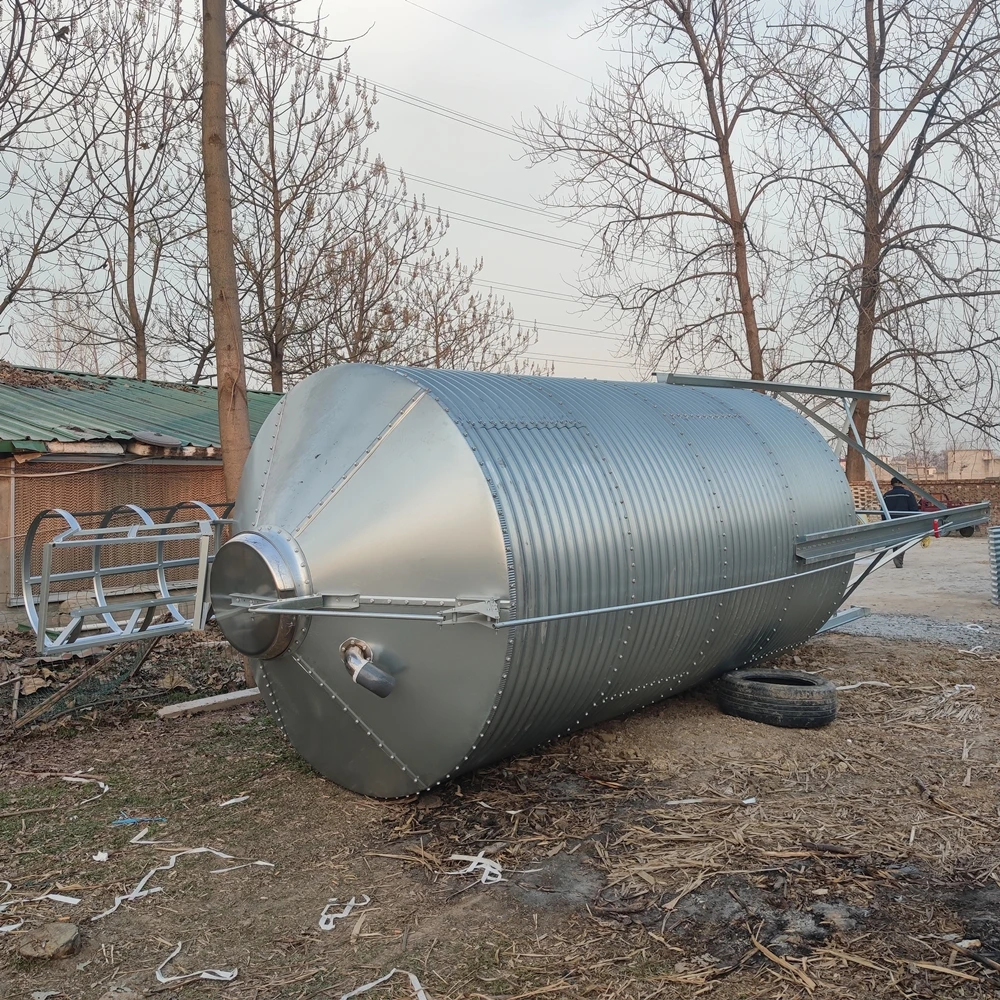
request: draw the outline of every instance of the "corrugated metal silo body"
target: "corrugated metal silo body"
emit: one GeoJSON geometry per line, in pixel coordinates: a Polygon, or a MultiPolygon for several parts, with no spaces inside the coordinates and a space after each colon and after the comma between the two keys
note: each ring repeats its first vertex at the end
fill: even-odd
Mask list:
{"type": "MultiPolygon", "coordinates": [[[[408,794],[572,730],[633,710],[804,640],[824,623],[843,597],[850,567],[841,563],[817,572],[794,559],[796,535],[853,524],[854,504],[835,455],[808,423],[783,405],[755,392],[351,365],[321,371],[293,389],[259,434],[248,462],[234,515],[238,530],[260,532],[284,552],[290,579],[284,594],[393,595],[417,602],[431,598],[507,601],[500,618],[518,620],[700,594],[801,574],[802,578],[669,604],[500,628],[466,622],[452,625],[354,614],[294,619],[288,651],[254,665],[265,700],[293,743],[318,771],[345,787],[383,797],[408,794]],[[339,648],[351,636],[370,644],[376,664],[397,680],[390,696],[381,699],[353,682],[339,648]]],[[[215,573],[212,598],[224,629],[234,629],[248,614],[224,597],[236,584],[215,573]]],[[[277,588],[264,584],[256,592],[273,597],[277,588]]]]}

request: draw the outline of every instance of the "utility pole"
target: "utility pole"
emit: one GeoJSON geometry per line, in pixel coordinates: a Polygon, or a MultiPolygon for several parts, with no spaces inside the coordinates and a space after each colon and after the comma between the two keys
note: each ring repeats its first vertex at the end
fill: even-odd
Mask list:
{"type": "Polygon", "coordinates": [[[212,314],[217,370],[219,428],[227,500],[234,501],[250,445],[249,416],[234,246],[231,192],[226,131],[227,113],[226,0],[203,0],[203,58],[202,149],[205,197],[208,261],[212,314]]]}

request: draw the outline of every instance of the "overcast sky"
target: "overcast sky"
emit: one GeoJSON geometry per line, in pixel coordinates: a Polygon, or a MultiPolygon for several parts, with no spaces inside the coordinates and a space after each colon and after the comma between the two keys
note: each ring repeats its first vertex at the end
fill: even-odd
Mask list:
{"type": "Polygon", "coordinates": [[[579,305],[576,282],[590,230],[575,223],[565,224],[539,215],[539,200],[551,191],[555,175],[549,166],[530,167],[519,143],[415,105],[427,101],[509,131],[516,122],[533,118],[537,107],[552,111],[562,104],[572,105],[588,95],[591,81],[603,81],[608,60],[616,58],[606,40],[581,31],[599,8],[590,0],[493,0],[385,0],[321,0],[316,5],[331,36],[345,38],[368,33],[350,43],[351,71],[377,84],[420,100],[412,103],[381,90],[376,115],[381,125],[372,145],[392,169],[402,169],[410,178],[410,192],[425,196],[428,206],[439,207],[452,218],[447,242],[466,259],[485,258],[483,277],[508,299],[520,319],[539,323],[539,339],[531,355],[554,360],[557,375],[619,379],[639,377],[630,357],[620,354],[621,333],[579,305]],[[429,181],[518,204],[522,209],[432,185],[429,181]],[[497,227],[515,228],[542,238],[497,231],[497,227]],[[538,290],[545,295],[512,290],[509,286],[538,290]],[[525,56],[499,43],[524,50],[525,56]]]}

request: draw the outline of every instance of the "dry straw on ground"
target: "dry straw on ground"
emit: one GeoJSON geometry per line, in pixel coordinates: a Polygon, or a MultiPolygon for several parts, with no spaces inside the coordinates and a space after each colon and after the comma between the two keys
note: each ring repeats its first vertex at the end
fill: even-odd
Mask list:
{"type": "MultiPolygon", "coordinates": [[[[527,1000],[534,997],[629,1000],[675,997],[981,997],[1000,984],[1000,817],[997,792],[1000,728],[994,660],[938,647],[832,636],[809,644],[795,667],[822,672],[843,687],[840,719],[822,731],[781,731],[720,715],[707,691],[687,695],[397,803],[378,803],[345,793],[310,773],[258,709],[172,723],[133,720],[63,736],[42,732],[8,744],[3,751],[0,866],[25,896],[59,886],[80,896],[88,913],[101,911],[163,856],[156,848],[128,843],[135,829],[108,826],[122,812],[167,818],[152,835],[277,864],[215,876],[189,858],[164,878],[164,890],[89,926],[83,952],[71,963],[47,965],[43,978],[4,951],[0,962],[13,991],[62,988],[70,996],[98,996],[116,981],[154,989],[149,972],[179,940],[185,944],[171,971],[240,967],[229,998],[335,998],[397,966],[415,972],[433,1000],[527,1000]],[[330,932],[318,930],[318,916],[327,900],[365,894],[373,903],[330,932]],[[70,773],[92,766],[112,791],[79,810],[80,790],[43,773],[70,773]],[[480,853],[500,866],[504,882],[450,874],[480,853]],[[218,804],[243,794],[250,798],[223,810],[218,804]],[[99,850],[110,851],[106,864],[89,860],[99,850]]],[[[53,918],[56,904],[39,904],[26,915],[30,923],[53,918]]],[[[371,995],[386,1000],[407,996],[402,981],[371,995]]]]}

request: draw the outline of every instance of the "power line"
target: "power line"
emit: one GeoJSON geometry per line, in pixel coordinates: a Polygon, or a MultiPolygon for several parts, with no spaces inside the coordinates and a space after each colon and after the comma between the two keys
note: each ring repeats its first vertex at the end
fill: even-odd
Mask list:
{"type": "Polygon", "coordinates": [[[603,361],[596,359],[571,357],[556,355],[544,355],[527,353],[521,356],[532,360],[581,365],[618,368],[636,370],[639,366],[633,363],[613,360],[603,361]]]}
{"type": "Polygon", "coordinates": [[[515,293],[550,299],[554,301],[561,301],[579,304],[579,297],[569,293],[564,293],[547,290],[537,289],[531,287],[480,278],[475,278],[473,283],[486,287],[494,287],[506,293],[515,293]]]}
{"type": "MultiPolygon", "coordinates": [[[[601,254],[596,249],[555,236],[551,236],[531,230],[527,230],[494,220],[486,219],[447,209],[440,205],[432,206],[441,215],[447,217],[449,221],[453,219],[498,232],[586,253],[601,254]]],[[[388,199],[388,203],[400,207],[410,204],[410,198],[396,198],[388,199]]]]}
{"type": "Polygon", "coordinates": [[[577,220],[563,218],[552,212],[538,207],[526,205],[497,196],[462,187],[448,182],[438,181],[402,170],[406,177],[424,184],[444,190],[542,217],[558,223],[581,226],[587,225],[577,220]]]}
{"type": "MultiPolygon", "coordinates": [[[[448,210],[438,206],[438,211],[450,218],[502,233],[541,242],[598,256],[602,256],[602,251],[598,248],[530,230],[526,230],[499,222],[448,210]]],[[[630,258],[630,263],[655,268],[662,266],[656,262],[642,258],[630,258]]]]}
{"type": "MultiPolygon", "coordinates": [[[[493,123],[367,78],[347,73],[346,78],[366,88],[370,84],[388,97],[418,109],[507,140],[520,142],[516,134],[493,123]]],[[[582,252],[600,254],[595,248],[561,238],[458,212],[449,212],[439,209],[451,218],[497,232],[582,252]]],[[[415,174],[408,174],[403,170],[404,175],[422,184],[557,221],[585,225],[574,220],[563,220],[542,209],[415,174]]],[[[523,294],[564,302],[578,302],[577,297],[569,294],[476,278],[472,282],[482,287],[499,289],[509,294],[523,294]]],[[[540,331],[621,342],[617,335],[560,324],[540,324],[536,321],[515,320],[523,326],[533,326],[540,331]]],[[[408,0],[403,1],[505,47],[589,83],[583,78],[470,27],[408,0]]],[[[555,360],[571,363],[602,365],[606,362],[553,357],[538,360],[555,360]]],[[[201,20],[182,14],[180,19],[199,29],[201,20]]],[[[633,367],[627,363],[607,362],[614,367],[633,367]]],[[[654,266],[651,261],[635,261],[654,266]]]]}
{"type": "MultiPolygon", "coordinates": [[[[470,127],[514,141],[519,141],[514,133],[488,122],[367,78],[360,77],[355,74],[347,74],[346,78],[365,87],[370,84],[388,96],[414,107],[470,127]]],[[[552,237],[500,223],[458,213],[445,213],[461,221],[510,235],[514,235],[571,249],[594,253],[599,252],[580,244],[576,244],[558,237],[552,237]]],[[[487,201],[551,218],[558,218],[540,209],[521,205],[511,201],[420,176],[408,173],[403,169],[404,175],[420,182],[487,201]]],[[[519,291],[539,297],[551,298],[556,301],[574,299],[544,290],[524,290],[511,285],[509,291],[519,291]]],[[[182,14],[179,18],[195,27],[200,27],[200,21],[189,15],[182,14]]],[[[572,220],[558,220],[578,225],[585,225],[572,220]]]]}
{"type": "Polygon", "coordinates": [[[513,320],[522,327],[531,326],[536,330],[541,332],[580,337],[600,341],[606,343],[620,345],[623,338],[613,333],[597,331],[562,329],[555,328],[538,321],[533,321],[529,324],[522,320],[513,320]]]}
{"type": "Polygon", "coordinates": [[[493,123],[395,88],[380,83],[370,78],[359,77],[355,74],[346,74],[345,78],[362,85],[371,84],[376,90],[397,101],[502,138],[521,144],[521,140],[511,131],[493,123]]]}
{"type": "Polygon", "coordinates": [[[579,80],[590,85],[592,81],[562,67],[541,58],[533,54],[502,41],[490,35],[455,20],[411,0],[403,0],[409,5],[415,7],[505,48],[579,80]]]}
{"type": "MultiPolygon", "coordinates": [[[[419,109],[520,144],[520,141],[513,131],[503,127],[457,110],[380,83],[370,78],[359,77],[355,74],[345,74],[345,79],[366,86],[370,84],[390,98],[419,109]]],[[[202,28],[201,19],[184,13],[176,15],[179,20],[198,30],[202,28]]],[[[158,4],[160,10],[166,9],[162,4],[158,4]]]]}
{"type": "Polygon", "coordinates": [[[618,337],[619,335],[612,331],[595,331],[591,329],[572,325],[553,323],[545,325],[550,328],[555,332],[564,332],[575,333],[579,332],[586,333],[599,333],[611,337],[618,337]]]}
{"type": "Polygon", "coordinates": [[[601,252],[582,244],[558,237],[519,228],[497,221],[439,208],[450,219],[454,219],[502,233],[582,252],[597,253],[601,252]]]}

